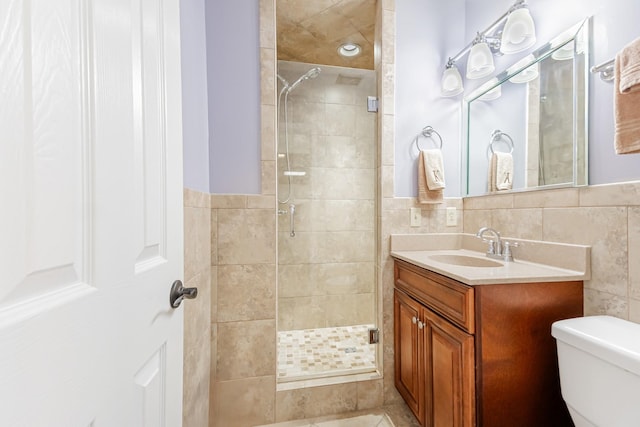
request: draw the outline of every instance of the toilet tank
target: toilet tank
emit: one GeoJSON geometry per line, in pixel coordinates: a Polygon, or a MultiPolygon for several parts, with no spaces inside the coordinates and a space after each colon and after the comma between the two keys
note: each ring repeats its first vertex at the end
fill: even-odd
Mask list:
{"type": "Polygon", "coordinates": [[[552,326],[552,335],[556,338],[562,395],[577,426],[624,427],[640,427],[640,324],[609,316],[589,316],[580,318],[557,321],[552,326]]]}

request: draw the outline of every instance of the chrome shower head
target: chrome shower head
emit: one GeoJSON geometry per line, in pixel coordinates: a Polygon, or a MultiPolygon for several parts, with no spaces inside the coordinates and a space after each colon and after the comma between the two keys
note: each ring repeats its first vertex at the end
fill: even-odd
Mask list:
{"type": "Polygon", "coordinates": [[[321,68],[319,67],[315,67],[311,69],[305,74],[306,78],[305,79],[311,78],[312,79],[318,77],[321,71],[321,68]]]}
{"type": "Polygon", "coordinates": [[[317,77],[320,74],[321,70],[319,67],[314,67],[301,76],[292,84],[290,86],[288,90],[289,92],[291,91],[297,86],[304,81],[309,79],[313,79],[317,77]]]}

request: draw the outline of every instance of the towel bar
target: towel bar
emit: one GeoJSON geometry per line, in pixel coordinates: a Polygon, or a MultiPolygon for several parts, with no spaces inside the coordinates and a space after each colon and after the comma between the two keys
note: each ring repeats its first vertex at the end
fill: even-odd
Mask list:
{"type": "Polygon", "coordinates": [[[608,82],[613,81],[614,77],[614,69],[615,59],[610,60],[595,66],[591,67],[590,72],[593,73],[599,73],[601,80],[608,82]]]}

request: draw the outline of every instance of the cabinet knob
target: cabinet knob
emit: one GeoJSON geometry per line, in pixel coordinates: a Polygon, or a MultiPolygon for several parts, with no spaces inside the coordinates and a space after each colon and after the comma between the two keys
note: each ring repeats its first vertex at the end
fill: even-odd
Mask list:
{"type": "Polygon", "coordinates": [[[424,327],[424,323],[420,321],[418,321],[418,327],[419,329],[423,329],[424,327]]]}
{"type": "Polygon", "coordinates": [[[417,323],[417,319],[414,315],[412,318],[412,323],[415,324],[417,323]]]}

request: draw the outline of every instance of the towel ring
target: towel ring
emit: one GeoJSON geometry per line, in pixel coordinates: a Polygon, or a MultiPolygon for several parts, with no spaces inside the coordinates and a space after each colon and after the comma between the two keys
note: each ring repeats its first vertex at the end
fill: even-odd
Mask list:
{"type": "Polygon", "coordinates": [[[512,138],[507,134],[506,133],[499,130],[494,130],[491,135],[491,140],[489,146],[490,150],[492,154],[495,153],[494,148],[494,143],[495,143],[503,139],[507,140],[510,146],[510,149],[509,154],[513,153],[514,149],[514,143],[512,138]]]}
{"type": "Polygon", "coordinates": [[[437,135],[437,136],[439,140],[439,149],[442,149],[443,143],[442,137],[440,135],[432,126],[425,126],[427,127],[423,128],[421,132],[415,136],[414,141],[418,150],[422,152],[422,149],[419,144],[419,141],[420,137],[431,138],[433,139],[433,134],[437,135]]]}

